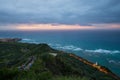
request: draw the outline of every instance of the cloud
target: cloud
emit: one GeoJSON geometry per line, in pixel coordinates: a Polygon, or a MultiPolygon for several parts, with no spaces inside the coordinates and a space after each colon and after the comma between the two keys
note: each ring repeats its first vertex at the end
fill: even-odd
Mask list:
{"type": "Polygon", "coordinates": [[[38,30],[82,30],[93,29],[96,27],[92,26],[88,26],[74,25],[70,25],[56,24],[15,24],[17,25],[13,24],[15,25],[10,25],[2,26],[0,29],[1,30],[9,30],[7,29],[12,30],[20,30],[24,31],[25,29],[25,31],[38,30]],[[43,26],[44,26],[44,27],[43,28],[43,26]]]}
{"type": "Polygon", "coordinates": [[[48,23],[46,24],[51,23],[68,24],[73,24],[88,25],[102,23],[100,24],[107,23],[120,23],[120,8],[119,10],[120,5],[120,1],[118,0],[73,0],[75,1],[71,0],[0,0],[0,24],[8,24],[25,23],[48,23]]]}
{"type": "Polygon", "coordinates": [[[4,25],[0,26],[0,30],[13,30],[28,31],[39,31],[37,30],[41,31],[54,30],[114,30],[112,29],[117,30],[119,29],[120,31],[120,24],[100,24],[86,25],[81,25],[77,24],[79,25],[75,25],[61,24],[53,24],[49,23],[51,24],[12,24],[4,25]]]}

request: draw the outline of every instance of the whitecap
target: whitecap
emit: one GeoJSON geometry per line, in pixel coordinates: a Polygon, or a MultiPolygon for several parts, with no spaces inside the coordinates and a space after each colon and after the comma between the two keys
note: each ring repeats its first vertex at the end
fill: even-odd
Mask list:
{"type": "Polygon", "coordinates": [[[68,50],[75,51],[80,51],[84,49],[71,45],[63,46],[61,46],[60,44],[55,47],[58,49],[68,50]]]}
{"type": "Polygon", "coordinates": [[[31,39],[25,38],[21,40],[25,41],[31,41],[31,39]]]}
{"type": "Polygon", "coordinates": [[[120,62],[118,61],[113,60],[109,60],[107,61],[111,64],[119,65],[120,67],[120,62]]]}
{"type": "Polygon", "coordinates": [[[95,50],[85,50],[85,52],[96,53],[102,53],[111,54],[120,53],[120,51],[116,50],[109,50],[101,49],[97,49],[95,50]]]}
{"type": "Polygon", "coordinates": [[[115,63],[117,62],[113,60],[109,60],[109,63],[115,63]]]}
{"type": "Polygon", "coordinates": [[[49,46],[52,46],[52,43],[48,43],[49,46]]]}
{"type": "Polygon", "coordinates": [[[38,44],[40,43],[32,39],[27,38],[23,38],[21,42],[26,43],[33,43],[38,44]]]}
{"type": "Polygon", "coordinates": [[[75,48],[74,51],[82,51],[84,49],[79,48],[75,48]]]}
{"type": "Polygon", "coordinates": [[[71,45],[69,46],[65,46],[63,47],[64,49],[73,50],[75,47],[71,45]]]}
{"type": "Polygon", "coordinates": [[[62,46],[59,44],[55,44],[55,46],[62,46]]]}

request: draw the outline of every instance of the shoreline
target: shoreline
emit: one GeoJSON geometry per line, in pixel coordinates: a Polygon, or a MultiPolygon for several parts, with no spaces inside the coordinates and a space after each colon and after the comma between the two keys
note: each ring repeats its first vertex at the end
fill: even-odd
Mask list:
{"type": "MultiPolygon", "coordinates": [[[[120,77],[107,68],[100,65],[95,64],[92,62],[88,60],[74,54],[69,54],[69,56],[74,58],[84,63],[85,64],[86,64],[93,67],[94,68],[100,71],[101,72],[102,72],[111,76],[118,80],[120,79],[120,77]]],[[[9,43],[14,42],[18,42],[22,40],[21,38],[0,38],[0,42],[4,42],[9,43]]],[[[63,51],[64,53],[66,52],[64,51],[63,51]]],[[[28,42],[28,44],[29,44],[29,43],[28,42]]],[[[46,43],[46,45],[47,45],[47,44],[46,43]]]]}
{"type": "Polygon", "coordinates": [[[69,56],[74,58],[86,64],[87,65],[91,66],[91,67],[95,68],[101,72],[102,72],[111,76],[118,80],[120,80],[120,77],[114,73],[110,70],[108,70],[110,69],[104,66],[99,65],[88,60],[74,54],[69,54],[69,56]]]}

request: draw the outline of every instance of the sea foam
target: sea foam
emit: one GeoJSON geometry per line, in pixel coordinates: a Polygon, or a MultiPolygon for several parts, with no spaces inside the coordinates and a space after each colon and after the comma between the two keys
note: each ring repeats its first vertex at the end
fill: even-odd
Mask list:
{"type": "MultiPolygon", "coordinates": [[[[77,47],[73,45],[67,45],[63,46],[60,44],[55,44],[49,43],[48,45],[52,47],[58,49],[64,50],[68,51],[66,50],[78,52],[81,51],[91,53],[99,53],[112,54],[120,53],[120,51],[118,50],[113,50],[99,49],[92,50],[88,49],[83,49],[79,47],[77,47]]],[[[21,41],[30,43],[34,43],[38,44],[40,42],[37,42],[31,39],[25,38],[21,41]]]]}
{"type": "Polygon", "coordinates": [[[85,52],[96,53],[102,53],[111,54],[120,53],[120,51],[118,50],[111,50],[101,49],[97,49],[95,50],[85,50],[85,52]]]}
{"type": "Polygon", "coordinates": [[[99,49],[91,50],[87,49],[83,49],[79,47],[77,47],[73,45],[69,45],[63,46],[59,44],[57,44],[56,43],[55,48],[60,49],[66,50],[77,51],[81,51],[91,53],[99,53],[112,54],[120,53],[120,51],[118,50],[113,50],[99,49]]]}
{"type": "Polygon", "coordinates": [[[60,49],[66,50],[77,51],[82,51],[84,49],[71,45],[61,46],[60,44],[56,44],[55,47],[55,48],[60,49]]]}
{"type": "Polygon", "coordinates": [[[24,38],[21,40],[26,41],[31,41],[33,39],[24,38]]]}
{"type": "Polygon", "coordinates": [[[32,39],[27,38],[23,38],[21,42],[26,43],[33,43],[38,44],[40,43],[32,39]]]}

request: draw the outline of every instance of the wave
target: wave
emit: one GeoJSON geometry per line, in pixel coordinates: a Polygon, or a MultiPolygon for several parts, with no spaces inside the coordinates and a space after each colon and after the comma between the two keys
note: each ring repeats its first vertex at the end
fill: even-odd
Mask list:
{"type": "Polygon", "coordinates": [[[23,38],[21,42],[26,43],[26,42],[29,43],[33,43],[38,44],[40,43],[32,39],[27,38],[23,38]]]}
{"type": "MultiPolygon", "coordinates": [[[[73,45],[66,45],[64,46],[60,44],[56,44],[48,43],[48,45],[52,47],[58,49],[64,50],[68,51],[66,50],[72,51],[79,52],[79,51],[91,53],[99,53],[112,54],[120,53],[120,51],[118,50],[113,50],[99,49],[91,50],[87,49],[83,49],[79,47],[77,47],[73,45]]],[[[25,37],[22,41],[22,42],[26,42],[31,43],[39,44],[39,42],[37,42],[34,40],[26,38],[25,37]]]]}
{"type": "Polygon", "coordinates": [[[95,50],[85,50],[85,52],[94,53],[102,53],[111,54],[120,53],[120,51],[118,50],[111,50],[101,49],[97,49],[95,50]]]}
{"type": "Polygon", "coordinates": [[[120,61],[112,60],[108,60],[109,63],[113,65],[114,64],[120,66],[120,61]]]}
{"type": "Polygon", "coordinates": [[[120,53],[120,51],[118,50],[113,50],[99,49],[92,50],[86,49],[82,49],[82,48],[71,45],[69,45],[63,46],[59,44],[55,44],[54,47],[55,48],[65,50],[75,51],[79,51],[91,53],[99,53],[112,54],[120,53]]]}
{"type": "Polygon", "coordinates": [[[74,51],[82,51],[84,49],[79,48],[75,48],[74,51]]]}
{"type": "Polygon", "coordinates": [[[118,63],[114,60],[110,60],[107,62],[112,63],[118,63]]]}
{"type": "Polygon", "coordinates": [[[27,38],[23,38],[22,41],[31,41],[32,39],[27,38]]]}
{"type": "Polygon", "coordinates": [[[66,50],[77,51],[82,51],[84,49],[71,45],[63,46],[59,44],[55,44],[54,47],[58,49],[66,50]]]}

